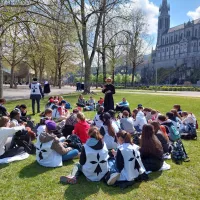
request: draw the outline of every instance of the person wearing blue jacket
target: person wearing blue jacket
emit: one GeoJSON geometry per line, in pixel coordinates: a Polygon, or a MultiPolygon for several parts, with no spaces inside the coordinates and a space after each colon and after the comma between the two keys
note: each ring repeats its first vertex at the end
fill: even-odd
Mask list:
{"type": "Polygon", "coordinates": [[[125,99],[127,98],[124,98],[123,97],[122,102],[117,103],[116,106],[116,111],[118,111],[122,112],[125,108],[129,107],[129,102],[125,99]]]}

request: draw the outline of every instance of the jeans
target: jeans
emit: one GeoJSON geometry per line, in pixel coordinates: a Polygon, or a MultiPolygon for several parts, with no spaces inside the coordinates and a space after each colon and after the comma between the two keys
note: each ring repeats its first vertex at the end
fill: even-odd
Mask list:
{"type": "Polygon", "coordinates": [[[35,113],[35,100],[37,104],[37,111],[39,114],[40,110],[40,98],[35,98],[37,99],[32,99],[32,111],[34,115],[35,113]]]}
{"type": "Polygon", "coordinates": [[[76,149],[74,149],[70,151],[63,155],[62,156],[62,160],[65,161],[72,159],[78,155],[79,151],[76,149]]]}
{"type": "Polygon", "coordinates": [[[109,170],[111,174],[114,173],[119,172],[116,166],[116,162],[114,158],[110,158],[108,161],[109,170]]]}

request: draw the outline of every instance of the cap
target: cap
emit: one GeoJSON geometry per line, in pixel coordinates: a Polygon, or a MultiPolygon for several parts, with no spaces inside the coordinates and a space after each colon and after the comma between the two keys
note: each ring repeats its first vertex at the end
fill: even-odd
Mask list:
{"type": "Polygon", "coordinates": [[[54,121],[50,120],[47,120],[46,119],[45,124],[48,130],[52,131],[56,130],[57,125],[54,121]]]}
{"type": "Polygon", "coordinates": [[[142,104],[138,104],[138,108],[143,108],[142,104]]]}

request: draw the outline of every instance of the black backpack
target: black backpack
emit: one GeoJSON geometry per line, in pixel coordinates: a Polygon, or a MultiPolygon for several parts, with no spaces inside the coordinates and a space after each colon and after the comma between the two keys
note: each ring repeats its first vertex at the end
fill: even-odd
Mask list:
{"type": "Polygon", "coordinates": [[[71,134],[73,135],[71,135],[67,138],[66,142],[68,142],[67,147],[71,147],[78,150],[80,153],[82,150],[82,143],[80,139],[77,135],[71,134]]]}
{"type": "Polygon", "coordinates": [[[187,133],[181,133],[181,139],[190,140],[197,139],[197,135],[196,126],[193,124],[188,124],[187,123],[188,129],[187,133]]]}
{"type": "Polygon", "coordinates": [[[178,140],[172,143],[172,149],[171,154],[172,162],[173,160],[176,164],[180,164],[187,159],[187,155],[184,148],[183,144],[181,140],[178,140]]]}
{"type": "Polygon", "coordinates": [[[24,147],[24,150],[29,154],[34,154],[36,153],[36,149],[34,145],[31,141],[31,137],[29,136],[28,131],[24,130],[16,132],[14,136],[13,135],[13,140],[11,146],[11,148],[18,147],[24,147]]]}

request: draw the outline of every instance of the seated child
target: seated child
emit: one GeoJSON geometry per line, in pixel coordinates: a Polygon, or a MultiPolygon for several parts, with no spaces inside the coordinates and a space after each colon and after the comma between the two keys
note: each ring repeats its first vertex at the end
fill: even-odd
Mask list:
{"type": "Polygon", "coordinates": [[[83,144],[86,143],[87,139],[89,138],[88,131],[90,127],[88,123],[86,121],[85,117],[83,113],[79,112],[77,115],[77,119],[78,123],[76,123],[74,127],[73,134],[76,134],[80,139],[83,144]]]}
{"type": "Polygon", "coordinates": [[[84,100],[83,95],[80,95],[78,99],[78,103],[75,104],[79,107],[85,107],[86,105],[85,98],[84,100]]]}
{"type": "Polygon", "coordinates": [[[95,101],[92,96],[91,96],[86,105],[84,108],[85,111],[93,111],[95,108],[95,101]]]}
{"type": "Polygon", "coordinates": [[[66,102],[65,100],[62,100],[57,108],[53,109],[52,117],[56,119],[58,121],[66,120],[68,116],[68,114],[69,114],[67,109],[65,108],[66,102]]]}
{"type": "Polygon", "coordinates": [[[123,110],[123,117],[124,118],[120,119],[120,122],[122,130],[126,130],[124,131],[131,133],[129,134],[133,134],[135,130],[134,125],[134,121],[132,117],[129,117],[129,112],[125,110],[124,112],[123,110]]]}
{"type": "Polygon", "coordinates": [[[99,181],[107,174],[108,170],[108,150],[105,144],[102,139],[102,137],[97,127],[91,127],[88,133],[90,138],[87,141],[84,145],[83,145],[79,163],[75,164],[71,174],[68,176],[64,176],[60,177],[60,182],[65,183],[75,184],[77,181],[77,179],[81,172],[91,181],[99,181]]]}
{"type": "Polygon", "coordinates": [[[111,121],[111,117],[109,113],[104,113],[102,117],[103,125],[100,129],[100,132],[103,137],[104,142],[105,142],[108,149],[109,150],[118,148],[117,147],[116,133],[118,132],[117,125],[113,122],[111,121]]]}
{"type": "Polygon", "coordinates": [[[46,120],[45,122],[46,128],[45,132],[42,133],[38,136],[36,144],[35,143],[36,149],[36,159],[39,164],[46,167],[58,167],[63,165],[63,161],[66,161],[72,159],[78,155],[78,150],[65,146],[68,144],[60,142],[59,140],[54,133],[57,129],[56,128],[56,124],[55,122],[50,120],[46,120]]]}
{"type": "Polygon", "coordinates": [[[182,115],[182,113],[181,106],[177,104],[176,103],[173,107],[173,109],[175,109],[178,113],[181,117],[182,115]]]}
{"type": "Polygon", "coordinates": [[[141,138],[140,147],[140,151],[142,162],[147,172],[148,171],[158,171],[163,165],[164,160],[163,159],[163,148],[161,143],[155,135],[154,132],[153,126],[148,124],[145,124],[143,127],[141,138]]]}
{"type": "Polygon", "coordinates": [[[98,102],[97,101],[96,110],[98,111],[100,106],[103,106],[104,102],[104,100],[101,96],[98,102]]]}
{"type": "Polygon", "coordinates": [[[104,111],[104,107],[102,106],[100,106],[96,115],[95,116],[92,124],[98,128],[99,130],[103,125],[103,120],[102,122],[101,117],[104,111]]]}
{"type": "Polygon", "coordinates": [[[108,160],[110,171],[110,176],[105,178],[107,178],[107,183],[108,185],[112,185],[117,181],[133,181],[138,178],[138,176],[143,174],[145,177],[149,177],[145,174],[145,169],[141,160],[140,156],[139,147],[136,145],[132,143],[131,135],[125,131],[119,131],[117,134],[117,140],[119,145],[120,145],[117,150],[118,151],[112,150],[112,152],[115,157],[114,159],[108,160]]]}
{"type": "Polygon", "coordinates": [[[196,129],[196,120],[197,122],[195,115],[193,113],[189,113],[184,111],[183,113],[182,111],[182,124],[180,128],[180,132],[183,133],[185,133],[189,132],[190,129],[196,129]]]}
{"type": "Polygon", "coordinates": [[[0,101],[0,117],[3,116],[9,116],[9,112],[8,114],[7,110],[4,105],[6,102],[7,101],[3,98],[1,98],[0,101]]]}
{"type": "Polygon", "coordinates": [[[129,102],[125,99],[127,98],[123,98],[122,101],[116,104],[116,111],[118,111],[123,112],[123,111],[125,107],[129,107],[129,102]]]}
{"type": "Polygon", "coordinates": [[[0,159],[2,159],[8,157],[12,157],[18,155],[20,155],[23,151],[24,153],[24,148],[20,147],[18,148],[14,148],[10,149],[9,147],[10,147],[12,140],[12,138],[11,139],[9,142],[10,144],[8,144],[7,140],[9,137],[14,137],[12,136],[17,132],[22,130],[25,129],[25,126],[18,126],[10,128],[10,121],[8,117],[4,116],[0,118],[0,159]]]}

